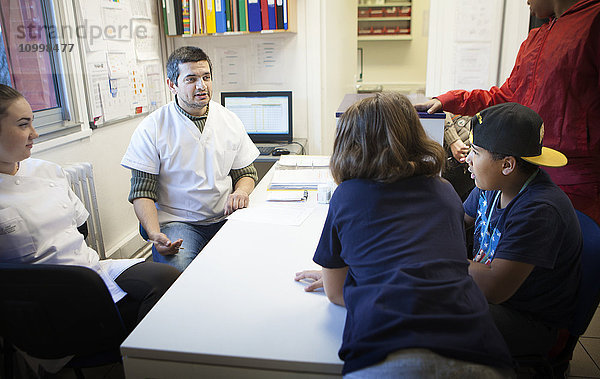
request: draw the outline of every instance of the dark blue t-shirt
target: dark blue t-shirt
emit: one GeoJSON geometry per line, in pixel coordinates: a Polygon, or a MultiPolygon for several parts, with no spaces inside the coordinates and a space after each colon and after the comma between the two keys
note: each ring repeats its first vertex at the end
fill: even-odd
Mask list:
{"type": "Polygon", "coordinates": [[[575,302],[580,276],[580,261],[582,238],[578,220],[569,199],[551,180],[545,171],[539,170],[533,180],[503,209],[499,208],[499,199],[490,216],[494,200],[500,191],[485,191],[475,188],[464,203],[465,214],[475,218],[474,259],[483,263],[488,263],[497,258],[526,263],[534,265],[534,269],[514,295],[503,304],[522,312],[530,314],[536,319],[555,327],[564,328],[568,327],[573,316],[575,302]]]}
{"type": "Polygon", "coordinates": [[[387,184],[359,179],[346,181],[339,185],[331,200],[328,214],[314,258],[315,263],[327,268],[350,267],[344,286],[344,297],[347,313],[340,358],[345,361],[343,374],[382,362],[390,353],[407,348],[425,348],[451,358],[498,366],[511,366],[511,359],[503,339],[490,316],[485,298],[468,273],[468,264],[464,239],[463,212],[460,200],[450,184],[440,178],[419,176],[387,184]]]}

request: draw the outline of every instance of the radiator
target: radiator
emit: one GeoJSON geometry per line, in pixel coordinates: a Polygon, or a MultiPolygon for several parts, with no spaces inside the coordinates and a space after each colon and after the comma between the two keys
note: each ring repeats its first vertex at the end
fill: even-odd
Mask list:
{"type": "Polygon", "coordinates": [[[93,174],[92,164],[87,162],[66,165],[63,168],[67,175],[70,185],[74,192],[82,202],[90,215],[87,221],[88,227],[88,236],[86,240],[87,244],[98,253],[101,259],[105,259],[105,251],[102,234],[93,174]]]}

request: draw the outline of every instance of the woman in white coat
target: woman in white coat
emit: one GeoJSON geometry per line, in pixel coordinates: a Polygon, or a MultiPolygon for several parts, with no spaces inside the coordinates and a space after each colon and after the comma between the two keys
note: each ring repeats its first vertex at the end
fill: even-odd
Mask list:
{"type": "Polygon", "coordinates": [[[129,333],[148,312],[178,277],[179,271],[168,265],[135,259],[99,260],[98,254],[86,245],[83,233],[88,213],[70,188],[63,170],[56,164],[41,160],[30,158],[33,141],[38,135],[33,126],[33,112],[27,100],[13,88],[0,84],[0,262],[30,264],[59,264],[85,266],[95,270],[106,284],[120,312],[126,328],[129,333]]]}

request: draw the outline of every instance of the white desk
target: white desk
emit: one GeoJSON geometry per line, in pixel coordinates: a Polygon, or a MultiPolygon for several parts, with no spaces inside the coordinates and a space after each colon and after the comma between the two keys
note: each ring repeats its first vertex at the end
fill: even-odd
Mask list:
{"type": "MultiPolygon", "coordinates": [[[[331,304],[323,293],[304,293],[303,284],[293,281],[295,272],[309,268],[318,268],[311,260],[326,216],[327,206],[316,204],[316,191],[311,191],[306,206],[315,208],[310,217],[299,227],[229,220],[153,309],[124,342],[121,347],[126,378],[190,378],[194,377],[221,378],[323,378],[340,376],[343,363],[337,355],[341,342],[346,310],[341,307],[331,304]]],[[[272,175],[272,169],[259,184],[251,196],[251,206],[265,203],[266,187],[272,175]]]]}

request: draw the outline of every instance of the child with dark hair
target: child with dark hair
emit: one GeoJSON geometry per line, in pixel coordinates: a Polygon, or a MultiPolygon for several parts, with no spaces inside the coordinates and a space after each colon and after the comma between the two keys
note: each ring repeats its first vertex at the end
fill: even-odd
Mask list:
{"type": "MultiPolygon", "coordinates": [[[[338,355],[345,361],[343,373],[347,378],[412,377],[435,377],[443,373],[449,377],[472,378],[503,378],[512,376],[511,359],[505,344],[489,315],[487,301],[468,273],[468,264],[464,239],[463,212],[460,200],[450,184],[438,176],[446,159],[443,148],[427,136],[411,103],[405,96],[394,93],[383,93],[362,100],[349,108],[339,120],[331,163],[332,176],[339,185],[332,196],[327,217],[313,260],[323,267],[322,280],[327,297],[334,303],[346,307],[347,313],[342,345],[338,355]]],[[[297,273],[296,281],[308,276],[318,280],[321,274],[314,272],[297,273]]]]}
{"type": "Polygon", "coordinates": [[[466,225],[475,225],[473,259],[469,268],[470,273],[490,303],[490,311],[498,328],[503,335],[513,355],[546,354],[556,344],[559,329],[568,327],[573,316],[579,277],[582,236],[574,209],[568,198],[538,166],[559,167],[566,165],[567,159],[562,153],[542,146],[544,131],[543,119],[532,109],[516,103],[505,103],[484,109],[472,119],[472,150],[466,158],[476,186],[464,203],[466,225]]]}

